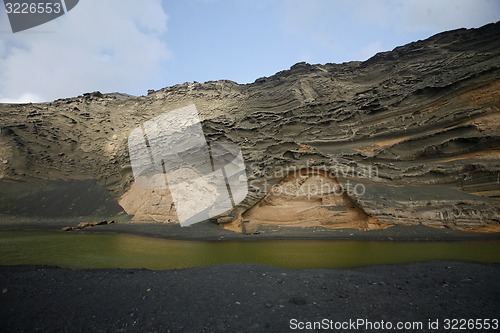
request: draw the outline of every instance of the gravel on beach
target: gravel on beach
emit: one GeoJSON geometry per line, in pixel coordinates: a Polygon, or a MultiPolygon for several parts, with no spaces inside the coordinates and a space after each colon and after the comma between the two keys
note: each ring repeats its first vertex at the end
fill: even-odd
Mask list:
{"type": "MultiPolygon", "coordinates": [[[[42,331],[47,332],[286,332],[316,322],[332,325],[361,320],[367,325],[395,325],[399,322],[423,323],[422,329],[403,330],[409,332],[442,332],[447,319],[499,319],[500,299],[500,265],[492,265],[437,261],[427,263],[373,266],[350,269],[326,270],[289,270],[255,264],[235,264],[179,270],[158,271],[121,269],[74,270],[37,266],[0,266],[0,322],[2,332],[42,331]],[[439,324],[439,329],[429,329],[429,321],[439,324]]],[[[338,332],[370,332],[370,326],[359,326],[354,329],[331,330],[338,332]]],[[[397,331],[393,328],[386,332],[397,331]]]]}

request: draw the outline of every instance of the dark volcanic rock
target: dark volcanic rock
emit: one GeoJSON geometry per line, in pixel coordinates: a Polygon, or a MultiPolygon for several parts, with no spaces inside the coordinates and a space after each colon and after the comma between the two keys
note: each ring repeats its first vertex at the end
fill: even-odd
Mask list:
{"type": "MultiPolygon", "coordinates": [[[[147,96],[119,98],[114,94],[103,94],[60,100],[50,103],[0,106],[0,182],[21,182],[33,184],[40,180],[93,179],[109,190],[127,212],[141,219],[167,221],[175,218],[169,193],[142,191],[134,187],[127,147],[127,137],[131,130],[154,116],[190,104],[197,105],[207,140],[236,142],[243,151],[250,185],[249,192],[232,227],[241,231],[242,220],[260,224],[351,226],[362,228],[381,227],[388,224],[422,224],[463,228],[498,228],[500,221],[500,154],[500,94],[500,22],[477,29],[461,29],[444,33],[378,54],[366,61],[324,65],[296,64],[290,69],[243,86],[228,80],[203,83],[187,83],[148,92],[147,96]],[[336,199],[327,190],[292,197],[268,195],[271,185],[285,188],[296,187],[295,195],[312,183],[339,186],[344,193],[336,199]],[[296,177],[289,174],[295,170],[301,170],[296,177]]],[[[18,202],[23,196],[12,190],[11,196],[0,199],[0,213],[19,213],[7,208],[6,202],[18,202]]]]}

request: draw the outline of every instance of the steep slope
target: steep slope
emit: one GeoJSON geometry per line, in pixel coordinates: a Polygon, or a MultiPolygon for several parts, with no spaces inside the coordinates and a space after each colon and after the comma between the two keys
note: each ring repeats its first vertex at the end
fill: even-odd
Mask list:
{"type": "MultiPolygon", "coordinates": [[[[235,142],[242,150],[247,168],[249,194],[236,210],[218,221],[233,230],[256,230],[260,224],[301,225],[317,225],[336,227],[378,228],[393,224],[421,224],[492,231],[500,225],[500,67],[500,22],[477,29],[461,29],[444,33],[378,54],[364,62],[317,65],[301,63],[267,78],[261,78],[249,85],[240,85],[230,81],[187,83],[149,92],[148,96],[134,97],[117,94],[94,93],[49,103],[0,106],[0,214],[51,214],[47,209],[25,209],[26,192],[44,199],[47,188],[64,187],[68,183],[95,181],[109,192],[109,198],[99,200],[120,202],[123,208],[139,220],[175,221],[175,208],[168,190],[143,190],[134,185],[127,148],[127,136],[133,129],[154,116],[194,103],[203,121],[203,128],[208,141],[235,142]],[[295,187],[286,197],[276,196],[272,191],[295,187]],[[330,184],[332,188],[315,187],[306,184],[330,184]]],[[[110,203],[91,210],[73,209],[93,215],[116,213],[116,206],[110,203]]],[[[74,199],[70,202],[77,204],[82,191],[77,185],[74,199]]],[[[54,197],[55,203],[66,207],[67,203],[54,197]]]]}

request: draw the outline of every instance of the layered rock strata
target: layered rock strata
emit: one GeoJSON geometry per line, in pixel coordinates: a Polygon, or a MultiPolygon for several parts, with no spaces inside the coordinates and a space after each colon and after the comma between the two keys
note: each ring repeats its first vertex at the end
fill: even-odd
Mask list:
{"type": "MultiPolygon", "coordinates": [[[[99,215],[117,212],[117,203],[137,220],[176,221],[175,206],[168,190],[141,189],[134,183],[127,146],[128,133],[145,121],[163,113],[192,104],[198,109],[206,138],[211,142],[233,142],[241,148],[245,160],[249,189],[246,199],[233,211],[220,218],[219,223],[233,230],[257,230],[261,224],[372,228],[396,224],[421,224],[479,230],[496,230],[500,222],[500,22],[477,29],[462,29],[446,32],[377,55],[364,62],[317,65],[299,63],[286,70],[245,85],[226,80],[175,85],[137,97],[120,94],[93,93],[48,103],[0,106],[0,214],[49,215],[56,211],[72,213],[65,208],[53,210],[26,204],[26,198],[45,198],[51,193],[62,193],[73,198],[69,203],[78,206],[83,190],[108,192],[99,201],[114,203],[104,205],[86,204],[87,209],[74,208],[75,214],[99,215]]],[[[55,194],[51,205],[67,207],[68,203],[55,194]]]]}

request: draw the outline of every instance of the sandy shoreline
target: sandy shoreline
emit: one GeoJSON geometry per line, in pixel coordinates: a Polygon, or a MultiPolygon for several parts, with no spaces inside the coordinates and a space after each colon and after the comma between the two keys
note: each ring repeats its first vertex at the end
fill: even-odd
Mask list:
{"type": "Polygon", "coordinates": [[[68,219],[40,219],[0,216],[0,231],[14,230],[19,231],[27,230],[34,231],[59,231],[64,227],[74,227],[82,221],[114,220],[118,223],[97,226],[68,232],[103,233],[119,233],[166,239],[219,241],[224,240],[253,240],[313,239],[350,240],[378,240],[401,241],[427,241],[496,240],[500,239],[500,233],[466,232],[444,228],[440,229],[428,227],[422,225],[406,226],[401,225],[392,227],[386,229],[365,231],[353,229],[332,229],[317,227],[290,227],[268,226],[261,229],[259,234],[246,235],[222,229],[215,224],[207,221],[187,227],[181,227],[177,224],[171,223],[145,222],[132,222],[123,216],[91,219],[87,218],[83,219],[72,218],[68,219]]]}
{"type": "MultiPolygon", "coordinates": [[[[338,322],[360,319],[376,322],[384,321],[395,324],[402,321],[422,322],[423,329],[405,330],[409,332],[431,332],[427,327],[429,320],[439,320],[440,329],[433,332],[443,331],[446,318],[485,319],[497,318],[500,304],[500,265],[488,265],[452,262],[433,262],[420,264],[376,266],[341,270],[289,270],[260,265],[237,264],[180,270],[162,271],[117,269],[91,270],[71,270],[48,267],[24,266],[0,266],[1,305],[0,320],[4,332],[32,331],[111,332],[289,332],[291,318],[303,322],[327,319],[338,322]]],[[[369,328],[357,328],[351,332],[370,332],[369,328]]]]}

